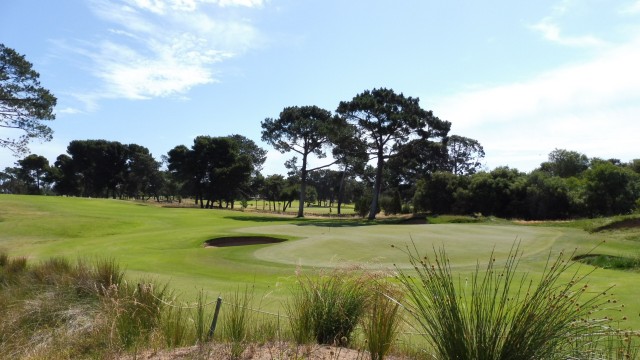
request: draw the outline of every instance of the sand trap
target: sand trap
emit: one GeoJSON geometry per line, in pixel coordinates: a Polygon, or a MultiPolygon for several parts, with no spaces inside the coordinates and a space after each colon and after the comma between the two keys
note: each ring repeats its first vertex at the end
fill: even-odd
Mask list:
{"type": "Polygon", "coordinates": [[[212,239],[205,241],[205,247],[222,247],[239,246],[250,245],[271,244],[278,243],[286,241],[285,239],[263,236],[235,236],[233,237],[221,237],[212,239]]]}

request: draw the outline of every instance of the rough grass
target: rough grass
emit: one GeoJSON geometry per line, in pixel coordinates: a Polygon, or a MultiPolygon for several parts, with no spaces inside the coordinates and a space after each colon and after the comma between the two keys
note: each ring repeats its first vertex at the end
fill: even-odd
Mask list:
{"type": "MultiPolygon", "coordinates": [[[[471,272],[478,258],[486,258],[493,250],[498,258],[504,258],[514,240],[520,240],[524,254],[519,270],[538,277],[549,251],[578,249],[578,253],[586,253],[605,240],[597,249],[598,253],[621,256],[637,248],[633,230],[588,232],[582,229],[605,225],[612,220],[598,220],[562,223],[541,223],[534,226],[524,226],[490,218],[476,224],[451,224],[458,218],[438,217],[442,224],[408,225],[385,221],[369,222],[358,220],[310,219],[305,220],[245,212],[183,208],[165,208],[116,200],[29,196],[0,195],[0,248],[9,249],[12,258],[26,257],[35,261],[55,257],[80,258],[89,263],[98,258],[116,259],[132,278],[152,277],[161,283],[169,283],[182,296],[194,299],[202,288],[209,298],[235,291],[237,284],[254,283],[256,298],[262,299],[262,307],[279,312],[282,302],[291,295],[288,286],[295,283],[295,266],[322,268],[357,262],[374,269],[409,266],[402,254],[390,248],[390,244],[400,246],[414,241],[421,251],[445,245],[452,260],[452,270],[456,273],[471,272]],[[288,239],[284,243],[220,248],[204,248],[203,243],[210,238],[239,235],[256,236],[266,235],[288,239]]],[[[590,284],[595,290],[615,285],[614,292],[618,304],[625,304],[625,314],[613,309],[610,315],[624,326],[640,329],[640,305],[637,301],[637,274],[603,269],[591,274],[590,284]]]]}

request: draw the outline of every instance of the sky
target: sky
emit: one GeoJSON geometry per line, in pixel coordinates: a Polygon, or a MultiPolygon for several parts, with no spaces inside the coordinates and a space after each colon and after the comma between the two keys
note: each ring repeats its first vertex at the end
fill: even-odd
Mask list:
{"type": "MultiPolygon", "coordinates": [[[[54,162],[72,140],[102,139],[146,146],[157,160],[177,145],[191,146],[196,136],[244,135],[269,151],[263,174],[286,173],[283,164],[293,154],[280,154],[261,141],[261,120],[277,117],[284,107],[315,105],[334,112],[340,101],[347,101],[365,90],[384,87],[420,99],[421,106],[452,124],[450,133],[476,139],[484,146],[486,170],[505,165],[527,172],[539,166],[555,148],[578,151],[590,157],[615,158],[627,162],[640,156],[640,0],[547,0],[525,1],[501,0],[397,0],[1,0],[0,42],[26,56],[40,74],[40,83],[58,97],[55,120],[46,123],[55,131],[52,142],[32,142],[30,151],[54,162]]],[[[6,149],[0,149],[0,169],[11,166],[18,160],[6,149]]],[[[0,136],[11,136],[6,129],[0,129],[0,136]]]]}

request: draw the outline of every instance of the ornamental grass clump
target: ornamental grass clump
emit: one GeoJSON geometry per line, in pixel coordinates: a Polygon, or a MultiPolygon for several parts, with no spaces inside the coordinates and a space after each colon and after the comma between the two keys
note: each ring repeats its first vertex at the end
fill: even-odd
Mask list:
{"type": "Polygon", "coordinates": [[[242,292],[238,289],[230,295],[230,300],[224,313],[223,322],[224,337],[230,342],[230,359],[239,359],[247,347],[250,340],[252,320],[251,305],[253,301],[253,288],[246,287],[242,292]]]}
{"type": "Polygon", "coordinates": [[[397,299],[401,299],[401,292],[394,288],[388,283],[379,283],[379,290],[374,292],[370,298],[367,311],[363,318],[362,325],[363,332],[366,343],[366,347],[369,352],[371,360],[383,360],[390,350],[399,332],[401,320],[399,312],[401,306],[397,299]]]}
{"type": "Polygon", "coordinates": [[[594,329],[595,323],[589,320],[590,314],[604,304],[603,291],[588,293],[585,279],[589,272],[581,271],[561,253],[555,260],[549,255],[539,280],[530,279],[528,275],[516,272],[522,254],[517,244],[513,246],[503,266],[498,266],[492,254],[486,266],[477,265],[469,280],[456,279],[452,273],[451,264],[444,250],[434,251],[435,256],[420,256],[416,247],[405,249],[414,271],[398,270],[398,278],[404,289],[409,300],[407,307],[417,326],[432,349],[434,359],[471,359],[475,360],[568,358],[562,355],[575,346],[575,341],[587,335],[594,329]]]}
{"type": "Polygon", "coordinates": [[[310,335],[318,344],[332,344],[344,346],[348,344],[353,331],[365,312],[369,291],[364,277],[358,275],[356,271],[337,269],[327,274],[321,274],[315,277],[304,277],[299,280],[299,292],[292,297],[294,303],[286,304],[287,311],[293,322],[291,326],[295,341],[304,344],[310,335]]]}

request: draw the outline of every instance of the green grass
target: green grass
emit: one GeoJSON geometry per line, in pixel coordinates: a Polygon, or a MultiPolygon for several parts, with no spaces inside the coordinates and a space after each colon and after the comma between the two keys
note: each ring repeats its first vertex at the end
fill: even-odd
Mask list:
{"type": "MultiPolygon", "coordinates": [[[[413,242],[421,252],[444,247],[451,260],[452,271],[465,275],[472,272],[478,260],[486,259],[493,251],[497,259],[505,259],[515,240],[520,241],[524,254],[518,271],[530,273],[532,277],[539,276],[550,251],[557,254],[561,249],[586,253],[599,244],[597,253],[622,255],[638,251],[637,230],[586,232],[585,227],[597,228],[595,222],[547,223],[525,226],[501,220],[485,219],[479,223],[451,223],[444,217],[425,225],[394,224],[390,222],[368,222],[357,219],[340,220],[327,218],[298,220],[248,212],[186,208],[165,208],[119,200],[29,196],[0,195],[0,247],[14,257],[24,256],[34,260],[43,260],[55,257],[92,261],[96,259],[115,259],[131,278],[152,278],[159,283],[167,283],[183,297],[195,299],[201,288],[212,299],[236,291],[238,284],[252,284],[263,308],[280,310],[284,299],[290,296],[290,285],[295,284],[295,268],[301,264],[303,269],[329,267],[350,262],[362,263],[371,268],[409,267],[406,255],[390,246],[400,247],[413,242]],[[279,244],[216,248],[204,248],[202,244],[209,238],[235,235],[269,235],[290,240],[279,244]]],[[[617,320],[628,317],[620,326],[640,328],[640,305],[637,300],[638,272],[598,269],[588,279],[593,289],[604,289],[614,285],[613,292],[618,304],[625,304],[624,313],[614,309],[610,316],[617,320]]],[[[456,217],[453,222],[463,222],[456,217]]]]}

